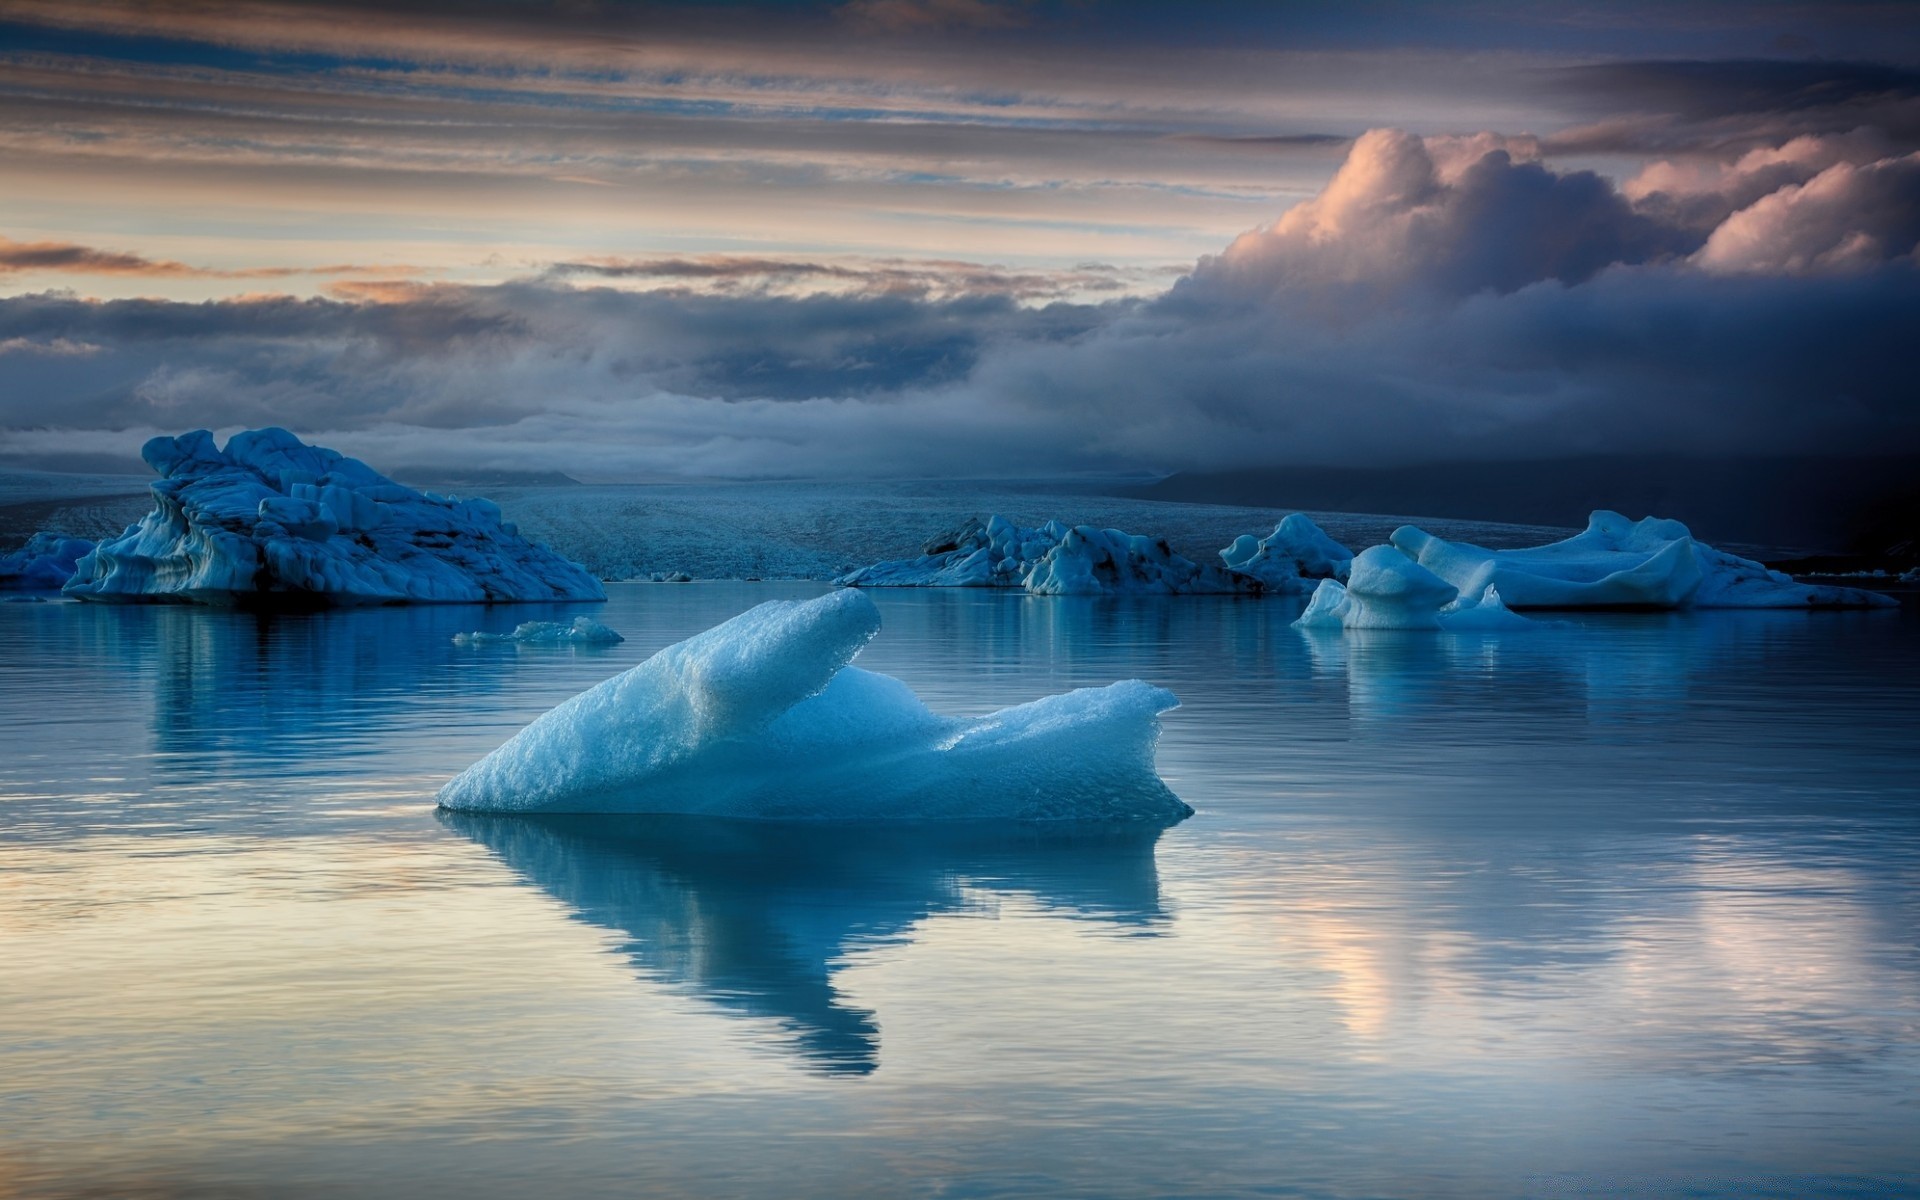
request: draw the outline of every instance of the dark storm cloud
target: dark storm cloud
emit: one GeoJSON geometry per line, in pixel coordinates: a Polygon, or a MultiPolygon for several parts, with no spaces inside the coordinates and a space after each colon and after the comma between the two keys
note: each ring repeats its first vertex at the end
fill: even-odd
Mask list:
{"type": "Polygon", "coordinates": [[[1865,129],[1907,149],[1920,148],[1920,71],[1908,66],[1863,62],[1749,61],[1667,61],[1613,63],[1562,67],[1543,72],[1547,92],[1573,108],[1606,115],[1556,132],[1544,140],[1547,150],[1560,153],[1657,154],[1739,152],[1805,135],[1831,135],[1865,129]]]}

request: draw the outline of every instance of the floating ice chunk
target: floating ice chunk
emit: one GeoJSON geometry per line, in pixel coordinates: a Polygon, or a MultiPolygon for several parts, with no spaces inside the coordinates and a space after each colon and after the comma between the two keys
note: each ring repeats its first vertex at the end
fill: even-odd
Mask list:
{"type": "Polygon", "coordinates": [[[35,534],[18,550],[0,556],[0,590],[59,590],[73,575],[79,560],[94,550],[95,542],[44,532],[35,534]]]}
{"type": "Polygon", "coordinates": [[[1025,573],[1024,587],[1035,595],[1165,594],[1258,592],[1259,584],[1188,559],[1174,552],[1165,540],[1078,525],[1067,530],[1063,537],[1025,573]]]}
{"type": "Polygon", "coordinates": [[[1539,547],[1495,551],[1464,542],[1449,542],[1408,525],[1393,532],[1392,544],[1464,593],[1478,593],[1494,586],[1511,608],[1864,607],[1892,605],[1890,598],[1860,589],[1799,584],[1784,574],[1696,541],[1682,523],[1650,517],[1636,523],[1611,510],[1592,513],[1587,530],[1573,537],[1539,547]]]}
{"type": "Polygon", "coordinates": [[[1078,595],[1258,592],[1257,582],[1196,563],[1174,552],[1165,541],[1087,525],[1069,526],[1054,520],[1034,528],[1022,527],[997,514],[983,522],[976,518],[927,542],[919,558],[884,562],[841,575],[838,584],[863,587],[1020,587],[1033,594],[1078,595]]]}
{"type": "Polygon", "coordinates": [[[117,539],[102,543],[79,561],[65,591],[78,599],[126,602],[165,600],[220,604],[346,604],[429,602],[605,600],[603,589],[584,568],[519,537],[486,500],[458,501],[413,491],[332,450],[306,445],[282,429],[265,429],[236,434],[222,451],[205,430],[149,440],[141,453],[162,478],[150,487],[157,507],[117,539]]]}
{"type": "Polygon", "coordinates": [[[1302,593],[1314,589],[1320,579],[1346,580],[1354,554],[1329,536],[1307,516],[1295,512],[1279,522],[1265,539],[1257,539],[1251,534],[1242,535],[1219,553],[1230,572],[1257,580],[1268,593],[1302,593]]]}
{"type": "Polygon", "coordinates": [[[569,622],[551,622],[537,621],[520,623],[510,635],[479,631],[460,633],[453,636],[453,643],[460,645],[475,645],[505,643],[548,645],[610,645],[624,642],[623,636],[605,625],[585,616],[580,616],[569,622]]]}
{"type": "Polygon", "coordinates": [[[1364,551],[1352,561],[1346,588],[1347,607],[1341,618],[1345,629],[1438,629],[1438,613],[1457,598],[1458,590],[1391,546],[1376,546],[1364,551]]]}
{"type": "Polygon", "coordinates": [[[1307,630],[1342,630],[1350,604],[1346,586],[1337,580],[1326,579],[1319,582],[1301,616],[1294,621],[1294,627],[1307,630]]]}
{"type": "Polygon", "coordinates": [[[935,715],[901,681],[847,665],[879,628],[879,612],[864,594],[846,589],[806,602],[771,601],[672,647],[554,708],[446,785],[438,797],[443,808],[472,811],[685,813],[778,819],[1132,819],[1171,822],[1191,813],[1156,776],[1153,759],[1161,712],[1178,705],[1171,692],[1134,680],[1057,695],[971,720],[935,715]]]}
{"type": "Polygon", "coordinates": [[[1295,627],[1304,629],[1441,630],[1456,632],[1526,629],[1533,624],[1509,610],[1493,586],[1466,596],[1389,544],[1366,549],[1352,561],[1347,584],[1331,579],[1321,580],[1295,627]]]}

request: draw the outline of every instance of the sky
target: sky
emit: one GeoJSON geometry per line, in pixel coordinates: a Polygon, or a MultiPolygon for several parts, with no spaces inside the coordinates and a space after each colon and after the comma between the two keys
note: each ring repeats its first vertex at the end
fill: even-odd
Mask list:
{"type": "Polygon", "coordinates": [[[127,463],[154,434],[275,425],[380,463],[565,471],[583,479],[1123,475],[1311,464],[1481,463],[1582,454],[1920,454],[1913,348],[1920,338],[1920,5],[1885,3],[1122,3],[1099,0],[842,0],[820,3],[0,0],[0,463],[60,469],[127,463]]]}

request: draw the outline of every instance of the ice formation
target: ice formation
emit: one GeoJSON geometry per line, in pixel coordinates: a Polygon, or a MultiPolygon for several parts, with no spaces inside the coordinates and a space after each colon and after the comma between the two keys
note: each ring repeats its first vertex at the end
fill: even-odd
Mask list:
{"type": "Polygon", "coordinates": [[[1392,533],[1392,544],[1465,595],[1481,595],[1492,587],[1512,608],[1798,608],[1891,606],[1897,602],[1876,592],[1826,585],[1801,584],[1782,573],[1696,541],[1683,523],[1650,517],[1635,523],[1613,511],[1592,512],[1586,531],[1562,541],[1531,548],[1495,551],[1465,542],[1449,542],[1408,525],[1392,533]]]}
{"type": "Polygon", "coordinates": [[[604,600],[604,590],[584,568],[520,537],[491,501],[451,499],[414,491],[333,450],[306,445],[284,430],[272,428],[236,434],[221,451],[207,431],[151,439],[141,455],[162,478],[150,486],[157,507],[140,522],[80,560],[65,593],[80,599],[127,602],[164,600],[219,604],[331,604],[604,600]]]}
{"type": "Polygon", "coordinates": [[[475,631],[456,634],[452,640],[456,645],[478,645],[504,643],[547,645],[610,645],[624,642],[624,637],[609,627],[586,616],[579,616],[568,622],[533,621],[521,623],[509,634],[475,631]]]}
{"type": "Polygon", "coordinates": [[[1312,591],[1322,579],[1346,580],[1354,555],[1303,514],[1295,513],[1282,519],[1264,540],[1245,533],[1219,553],[1229,572],[1257,580],[1265,591],[1277,593],[1298,593],[1312,591]]]}
{"type": "Polygon", "coordinates": [[[879,628],[879,613],[868,596],[845,589],[806,602],[772,601],[665,650],[546,713],[441,789],[441,806],[466,811],[683,813],[776,819],[1048,819],[1177,821],[1191,812],[1156,776],[1153,759],[1160,713],[1178,705],[1172,693],[1137,680],[1056,695],[970,720],[933,714],[902,681],[847,665],[879,628]]]}
{"type": "Polygon", "coordinates": [[[1304,613],[1294,624],[1303,629],[1435,630],[1466,631],[1524,628],[1532,624],[1506,608],[1497,589],[1489,588],[1467,596],[1390,544],[1366,549],[1352,561],[1346,585],[1330,578],[1320,581],[1304,613]]]}
{"type": "Polygon", "coordinates": [[[45,532],[34,534],[20,549],[0,556],[0,590],[58,590],[73,576],[78,560],[95,550],[95,544],[88,540],[45,532]]]}
{"type": "Polygon", "coordinates": [[[1087,525],[1071,526],[1052,520],[1036,528],[1020,527],[998,514],[984,522],[975,517],[956,529],[927,541],[919,558],[884,562],[842,575],[836,582],[858,587],[1020,587],[1035,595],[1078,595],[1258,592],[1257,582],[1197,563],[1175,553],[1165,541],[1087,525]]]}

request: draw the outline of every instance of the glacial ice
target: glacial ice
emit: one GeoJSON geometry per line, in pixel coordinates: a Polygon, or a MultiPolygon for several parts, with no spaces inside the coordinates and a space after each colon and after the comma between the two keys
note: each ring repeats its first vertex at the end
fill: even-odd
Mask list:
{"type": "Polygon", "coordinates": [[[42,531],[35,534],[18,550],[0,556],[0,590],[58,590],[73,576],[78,561],[95,549],[95,542],[42,531]]]}
{"type": "Polygon", "coordinates": [[[609,627],[586,616],[579,616],[568,622],[533,621],[520,623],[510,634],[477,631],[454,634],[452,641],[458,645],[478,645],[508,643],[543,645],[566,645],[585,646],[618,644],[624,641],[624,637],[609,627]]]}
{"type": "Polygon", "coordinates": [[[1465,542],[1449,542],[1411,526],[1400,527],[1390,538],[1395,546],[1465,595],[1480,595],[1492,587],[1512,608],[1803,608],[1891,606],[1897,602],[1876,592],[1828,585],[1806,585],[1758,563],[1697,542],[1681,522],[1650,517],[1635,523],[1615,511],[1594,511],[1584,533],[1539,547],[1495,551],[1465,542]]]}
{"type": "Polygon", "coordinates": [[[925,543],[920,557],[884,562],[841,575],[835,582],[856,587],[1019,587],[1037,595],[1095,595],[1258,592],[1255,582],[1191,560],[1174,552],[1166,541],[1088,525],[1070,526],[1052,520],[1036,528],[1020,527],[997,514],[983,522],[976,518],[925,543]]]}
{"type": "Polygon", "coordinates": [[[143,520],[81,559],[64,592],[84,600],[131,602],[164,600],[217,604],[335,604],[605,600],[601,584],[581,567],[521,537],[490,500],[452,500],[411,490],[332,450],[304,444],[285,430],[271,428],[235,434],[222,452],[206,430],[151,439],[141,454],[162,478],[150,486],[156,506],[143,520]]]}
{"type": "Polygon", "coordinates": [[[1192,812],[1157,777],[1153,763],[1161,713],[1178,705],[1172,693],[1136,680],[1055,695],[970,720],[935,715],[902,681],[847,665],[880,628],[879,610],[858,590],[840,590],[810,601],[770,601],[674,646],[554,708],[448,783],[438,795],[443,808],[468,811],[681,813],[797,820],[964,819],[1177,821],[1192,812]]]}
{"type": "Polygon", "coordinates": [[[1256,539],[1252,534],[1243,534],[1219,553],[1229,572],[1257,580],[1268,593],[1300,593],[1312,591],[1322,579],[1346,580],[1354,554],[1329,536],[1308,517],[1297,512],[1282,519],[1265,539],[1256,539]]]}
{"type": "Polygon", "coordinates": [[[1486,631],[1525,628],[1533,624],[1509,610],[1494,587],[1467,596],[1390,544],[1368,548],[1352,560],[1347,583],[1325,578],[1318,585],[1296,626],[1303,629],[1486,631]]]}

